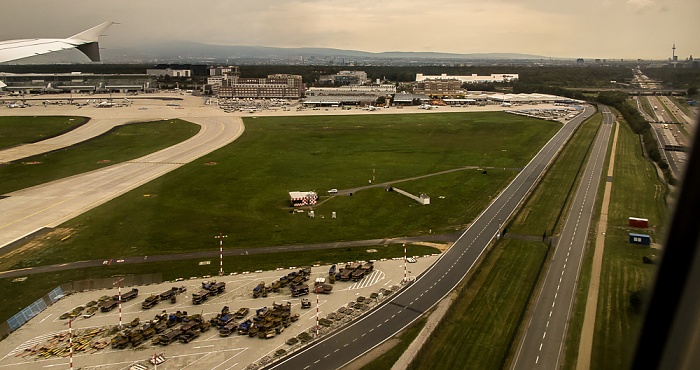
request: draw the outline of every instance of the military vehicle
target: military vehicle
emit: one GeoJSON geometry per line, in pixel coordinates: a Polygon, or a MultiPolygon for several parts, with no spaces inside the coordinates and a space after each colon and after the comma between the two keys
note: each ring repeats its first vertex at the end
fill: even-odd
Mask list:
{"type": "Polygon", "coordinates": [[[198,293],[194,293],[192,297],[192,301],[194,305],[200,304],[207,300],[207,299],[211,293],[209,290],[202,289],[198,293]]]}
{"type": "Polygon", "coordinates": [[[309,294],[309,289],[308,285],[294,285],[296,286],[291,286],[291,293],[292,297],[296,297],[309,294]]]}
{"type": "Polygon", "coordinates": [[[308,298],[303,298],[301,301],[301,307],[302,309],[306,309],[311,308],[311,303],[308,298]]]}
{"type": "Polygon", "coordinates": [[[225,337],[229,336],[232,333],[236,332],[239,327],[239,323],[235,321],[231,321],[219,329],[219,332],[220,336],[225,337]]]}
{"type": "Polygon", "coordinates": [[[234,315],[235,318],[238,319],[243,319],[249,312],[249,308],[240,308],[234,315]]]}
{"type": "Polygon", "coordinates": [[[267,287],[266,289],[265,284],[262,280],[254,289],[253,287],[253,298],[257,298],[261,296],[261,294],[264,298],[267,294],[267,287]]]}
{"type": "Polygon", "coordinates": [[[110,300],[104,301],[100,307],[100,311],[103,312],[108,312],[118,306],[119,302],[118,300],[108,299],[110,300]]]}
{"type": "Polygon", "coordinates": [[[186,291],[186,287],[184,286],[180,286],[182,287],[172,287],[171,289],[164,292],[159,295],[161,301],[162,300],[170,300],[177,295],[186,291]]]}
{"type": "Polygon", "coordinates": [[[148,297],[147,297],[143,303],[142,304],[142,309],[148,309],[153,307],[158,304],[160,300],[160,296],[158,295],[152,295],[148,297]]]}
{"type": "MultiPolygon", "coordinates": [[[[125,302],[135,298],[138,296],[138,289],[134,288],[133,289],[123,294],[121,294],[121,298],[121,302],[125,302]]],[[[119,295],[114,295],[112,298],[113,300],[118,301],[120,297],[119,295]]]]}

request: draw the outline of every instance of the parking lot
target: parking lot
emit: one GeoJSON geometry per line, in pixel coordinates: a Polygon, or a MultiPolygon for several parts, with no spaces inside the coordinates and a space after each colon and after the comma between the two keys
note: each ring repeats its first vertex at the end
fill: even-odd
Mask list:
{"type": "MultiPolygon", "coordinates": [[[[150,338],[134,348],[114,349],[108,343],[116,331],[114,327],[120,322],[118,308],[106,313],[98,312],[90,318],[78,317],[71,323],[75,336],[74,349],[80,345],[82,350],[73,352],[74,368],[91,369],[135,369],[154,368],[148,361],[157,354],[166,360],[157,367],[164,369],[244,369],[269,361],[277,355],[301,348],[301,344],[290,346],[284,342],[305,332],[315,335],[316,321],[316,297],[314,293],[298,298],[291,297],[288,286],[277,293],[270,293],[267,298],[252,298],[252,289],[262,281],[269,284],[292,271],[297,271],[299,267],[231,276],[202,278],[138,287],[138,297],[122,304],[122,322],[125,327],[138,316],[142,324],[163,311],[170,313],[186,310],[189,315],[200,314],[207,320],[211,319],[227,305],[233,313],[241,307],[251,308],[247,318],[255,316],[255,309],[279,303],[291,302],[291,314],[297,313],[301,316],[281,333],[270,340],[236,334],[226,337],[220,336],[215,326],[188,344],[175,343],[165,346],[153,345],[150,338]],[[200,290],[204,280],[223,281],[227,283],[225,292],[209,299],[200,305],[192,305],[192,294],[200,290]],[[177,297],[177,302],[161,301],[155,307],[145,310],[141,308],[142,302],[152,294],[158,294],[175,286],[184,286],[188,289],[177,297]],[[311,309],[300,309],[301,298],[307,298],[312,302],[311,309]],[[108,344],[104,349],[93,348],[94,343],[108,344]]],[[[0,343],[0,369],[69,367],[69,353],[57,348],[68,348],[68,320],[58,319],[62,314],[103,296],[117,294],[117,289],[111,289],[78,293],[65,297],[28,322],[0,343]],[[53,348],[53,355],[47,355],[47,348],[53,348]]],[[[345,323],[363,314],[387,296],[381,295],[375,299],[370,299],[372,293],[399,288],[404,277],[403,259],[376,261],[374,271],[359,281],[335,282],[331,294],[319,294],[319,318],[324,319],[331,313],[331,320],[324,321],[327,326],[320,326],[321,335],[334,331],[345,323]],[[360,296],[367,298],[368,304],[336,314],[339,309],[357,301],[360,296]]],[[[417,276],[434,262],[438,256],[424,256],[406,265],[409,278],[417,276]]],[[[327,277],[329,266],[314,266],[308,283],[313,285],[315,278],[327,277]]],[[[122,293],[129,291],[129,287],[122,289],[122,293]]]]}

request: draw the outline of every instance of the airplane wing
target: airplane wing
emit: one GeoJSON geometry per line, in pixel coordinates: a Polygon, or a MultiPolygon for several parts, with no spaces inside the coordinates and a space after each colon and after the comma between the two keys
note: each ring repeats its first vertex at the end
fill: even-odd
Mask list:
{"type": "Polygon", "coordinates": [[[100,61],[99,53],[98,38],[102,32],[112,25],[115,22],[106,22],[65,39],[28,39],[0,41],[0,63],[4,62],[67,49],[77,48],[93,61],[100,61]]]}

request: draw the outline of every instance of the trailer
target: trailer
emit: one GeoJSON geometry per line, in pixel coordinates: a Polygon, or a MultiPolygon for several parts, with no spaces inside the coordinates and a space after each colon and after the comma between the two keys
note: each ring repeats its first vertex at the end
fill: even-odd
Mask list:
{"type": "Polygon", "coordinates": [[[298,285],[296,286],[292,286],[291,289],[291,293],[292,297],[296,297],[309,294],[309,287],[306,285],[298,285]]]}
{"type": "Polygon", "coordinates": [[[142,309],[147,309],[151,308],[157,304],[160,300],[160,299],[159,295],[152,295],[148,297],[147,297],[145,301],[142,304],[142,309]]]}
{"type": "Polygon", "coordinates": [[[119,300],[110,299],[106,301],[101,305],[100,310],[102,312],[108,312],[117,307],[119,303],[119,300]]]}
{"type": "Polygon", "coordinates": [[[135,298],[138,296],[138,289],[134,288],[133,289],[123,294],[121,294],[121,298],[119,295],[115,295],[111,298],[114,300],[118,300],[117,301],[121,299],[122,302],[125,302],[135,298]]]}
{"type": "Polygon", "coordinates": [[[211,293],[213,295],[217,295],[222,293],[225,291],[226,283],[224,282],[215,282],[215,283],[209,286],[208,289],[211,293]]]}

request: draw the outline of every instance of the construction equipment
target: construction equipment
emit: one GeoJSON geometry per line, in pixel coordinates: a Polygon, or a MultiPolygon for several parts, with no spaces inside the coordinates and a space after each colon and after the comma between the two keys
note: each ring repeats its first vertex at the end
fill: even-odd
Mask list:
{"type": "Polygon", "coordinates": [[[240,308],[234,315],[235,318],[238,319],[243,319],[249,312],[249,308],[240,308]]]}
{"type": "Polygon", "coordinates": [[[295,286],[291,286],[291,293],[292,297],[296,297],[309,294],[309,289],[308,285],[293,285],[295,286]]]}
{"type": "Polygon", "coordinates": [[[261,296],[261,295],[266,296],[267,292],[267,287],[266,289],[264,281],[262,281],[254,288],[253,289],[253,298],[257,298],[261,296]]]}
{"type": "Polygon", "coordinates": [[[308,298],[303,298],[301,301],[301,307],[302,309],[306,309],[311,308],[311,303],[308,298]]]}
{"type": "Polygon", "coordinates": [[[199,293],[194,293],[192,297],[192,301],[194,305],[200,304],[207,300],[207,299],[211,293],[209,290],[204,289],[197,292],[199,293]]]}

